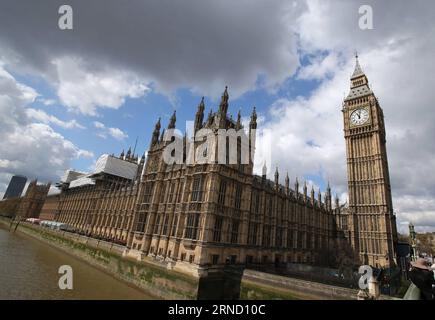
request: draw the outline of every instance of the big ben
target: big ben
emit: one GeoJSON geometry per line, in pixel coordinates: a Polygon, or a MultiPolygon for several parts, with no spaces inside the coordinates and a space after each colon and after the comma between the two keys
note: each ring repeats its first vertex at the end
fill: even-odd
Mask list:
{"type": "Polygon", "coordinates": [[[397,241],[396,223],[393,208],[386,147],[386,135],[383,111],[377,98],[370,88],[367,77],[363,71],[356,55],[356,66],[351,78],[351,85],[350,92],[344,101],[343,106],[344,132],[346,143],[347,169],[349,201],[349,223],[351,244],[361,263],[377,267],[392,267],[395,263],[395,249],[397,241]]]}

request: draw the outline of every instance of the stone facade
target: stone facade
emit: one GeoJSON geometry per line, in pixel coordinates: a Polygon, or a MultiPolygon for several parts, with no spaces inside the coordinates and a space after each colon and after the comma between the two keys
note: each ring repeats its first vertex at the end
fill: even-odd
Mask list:
{"type": "MultiPolygon", "coordinates": [[[[351,128],[349,124],[350,110],[356,106],[369,103],[374,121],[382,118],[382,112],[373,95],[349,99],[344,102],[345,136],[347,144],[350,204],[349,208],[340,205],[337,199],[333,202],[329,185],[324,194],[308,191],[306,184],[300,186],[297,179],[292,189],[287,175],[283,186],[279,184],[279,173],[277,168],[274,181],[267,180],[265,173],[261,176],[253,175],[253,161],[241,163],[239,154],[243,147],[255,153],[255,135],[250,135],[257,127],[257,115],[254,107],[248,128],[243,129],[240,112],[235,120],[228,116],[229,96],[226,88],[217,112],[211,112],[204,121],[204,99],[198,106],[194,124],[194,133],[206,132],[203,137],[217,137],[220,130],[241,132],[236,141],[237,149],[237,164],[190,161],[170,163],[164,159],[166,150],[176,141],[182,141],[183,161],[191,155],[219,154],[220,146],[217,139],[198,139],[167,137],[167,133],[176,127],[176,113],[171,118],[165,135],[159,119],[153,132],[146,162],[143,156],[140,162],[130,153],[118,157],[126,161],[135,161],[139,164],[137,176],[133,181],[106,174],[92,177],[96,184],[71,189],[63,184],[59,207],[59,221],[69,223],[90,236],[108,238],[125,244],[129,250],[128,255],[141,259],[147,255],[167,263],[168,267],[198,276],[229,265],[250,265],[277,266],[287,262],[320,265],[326,264],[331,255],[341,252],[349,253],[355,265],[364,260],[375,266],[386,265],[379,253],[367,261],[360,246],[374,234],[380,245],[376,252],[386,252],[390,258],[394,255],[394,242],[395,222],[393,218],[385,150],[383,121],[369,130],[364,127],[351,128]],[[371,206],[369,212],[365,212],[366,205],[355,196],[367,193],[366,182],[356,182],[354,166],[361,166],[357,160],[363,154],[354,154],[363,150],[371,162],[364,162],[364,166],[377,173],[370,185],[375,188],[380,202],[371,206]],[[370,216],[378,231],[367,231],[365,223],[370,216]]],[[[355,86],[359,85],[360,77],[351,79],[355,86]]]]}
{"type": "MultiPolygon", "coordinates": [[[[156,125],[141,182],[132,231],[127,245],[137,254],[152,256],[165,261],[175,269],[200,275],[209,269],[230,264],[243,264],[280,265],[287,262],[317,264],[321,263],[323,253],[340,243],[337,227],[341,224],[340,210],[332,209],[332,199],[329,185],[323,202],[321,193],[315,194],[314,189],[309,193],[305,184],[301,190],[296,180],[294,189],[290,188],[288,175],[283,186],[279,184],[279,174],[277,169],[274,182],[269,180],[264,176],[254,176],[252,160],[245,164],[167,164],[162,155],[170,142],[160,139],[160,120],[156,125]]],[[[221,129],[243,129],[239,114],[235,122],[227,115],[228,103],[228,94],[226,89],[221,100],[218,112],[210,114],[204,123],[204,101],[199,105],[195,120],[195,131],[207,128],[215,137],[221,129]]],[[[184,137],[185,155],[192,147],[196,155],[203,141],[193,143],[184,137]]],[[[257,128],[255,108],[252,113],[248,132],[257,128]]],[[[218,143],[207,146],[218,155],[218,143]]],[[[167,128],[172,129],[175,124],[175,114],[167,128]]],[[[249,148],[255,148],[255,143],[248,136],[249,148]]],[[[240,138],[238,153],[243,143],[240,138]]]]}
{"type": "Polygon", "coordinates": [[[80,233],[99,238],[113,240],[121,244],[126,244],[128,232],[132,227],[132,221],[138,193],[138,187],[145,158],[143,157],[138,161],[138,158],[131,155],[130,149],[126,154],[122,153],[119,158],[127,162],[132,162],[139,163],[137,176],[135,180],[130,180],[106,174],[100,174],[93,177],[95,184],[87,185],[76,188],[69,188],[67,184],[63,183],[59,185],[62,191],[59,197],[59,216],[57,220],[71,225],[78,229],[80,233]]]}
{"type": "Polygon", "coordinates": [[[21,219],[30,218],[38,218],[46,198],[51,185],[50,183],[46,184],[38,184],[37,180],[33,180],[29,185],[24,196],[20,198],[14,212],[10,212],[8,216],[15,216],[21,219]]]}
{"type": "Polygon", "coordinates": [[[56,220],[59,214],[59,196],[60,195],[57,194],[53,195],[48,195],[42,207],[41,211],[39,215],[39,219],[44,220],[56,220]]]}

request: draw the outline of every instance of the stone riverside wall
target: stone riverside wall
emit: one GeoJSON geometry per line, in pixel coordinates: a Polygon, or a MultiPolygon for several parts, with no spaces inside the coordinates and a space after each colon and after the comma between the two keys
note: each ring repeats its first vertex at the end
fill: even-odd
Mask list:
{"type": "MultiPolygon", "coordinates": [[[[87,263],[109,273],[119,279],[136,286],[144,290],[157,298],[166,299],[196,299],[198,288],[198,279],[174,271],[170,271],[157,263],[152,261],[138,261],[123,257],[124,247],[72,233],[48,229],[43,227],[22,222],[18,227],[17,231],[21,232],[64,251],[87,262],[87,263]]],[[[0,217],[0,222],[9,228],[10,221],[0,217]]]]}
{"type": "MultiPolygon", "coordinates": [[[[315,300],[357,300],[358,290],[341,287],[315,282],[302,280],[268,273],[245,269],[241,278],[240,299],[258,300],[271,299],[292,299],[315,300]]],[[[382,295],[377,299],[382,300],[400,300],[402,299],[388,296],[382,295]]]]}
{"type": "Polygon", "coordinates": [[[324,300],[328,299],[353,300],[357,299],[358,290],[344,288],[313,282],[292,278],[251,270],[245,269],[242,277],[241,286],[241,299],[320,299],[324,300]]]}

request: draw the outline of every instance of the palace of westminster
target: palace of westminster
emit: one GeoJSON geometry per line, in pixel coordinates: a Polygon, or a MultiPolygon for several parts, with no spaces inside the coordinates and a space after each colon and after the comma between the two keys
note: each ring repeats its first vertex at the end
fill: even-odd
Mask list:
{"type": "MultiPolygon", "coordinates": [[[[357,57],[355,70],[351,78],[350,92],[343,102],[344,136],[346,143],[347,169],[349,201],[347,205],[340,205],[337,198],[333,201],[329,184],[325,194],[308,191],[306,184],[299,186],[298,180],[292,188],[287,175],[284,186],[279,184],[279,174],[277,168],[274,181],[253,174],[253,163],[242,164],[195,163],[189,164],[167,164],[163,159],[163,152],[169,142],[164,139],[160,119],[155,126],[147,156],[140,159],[130,151],[119,156],[104,155],[96,165],[101,169],[85,175],[70,170],[58,185],[61,190],[56,220],[73,226],[80,232],[93,237],[113,240],[126,245],[129,256],[139,259],[149,255],[163,262],[170,268],[200,276],[203,270],[231,264],[257,264],[302,263],[314,265],[325,265],[325,261],[338,253],[350,256],[355,265],[366,264],[378,267],[394,266],[397,239],[396,222],[393,210],[387,158],[384,119],[383,112],[359,64],[357,57]]],[[[226,88],[217,111],[204,117],[205,105],[202,99],[196,112],[194,130],[209,129],[216,134],[219,129],[243,129],[239,114],[236,121],[228,116],[228,93],[226,88]]],[[[257,116],[254,107],[247,132],[257,128],[257,116]]],[[[168,125],[168,129],[175,129],[175,112],[168,125]]],[[[249,148],[255,150],[255,139],[249,138],[249,148]]],[[[201,142],[194,141],[193,148],[198,148],[201,142]]]]}

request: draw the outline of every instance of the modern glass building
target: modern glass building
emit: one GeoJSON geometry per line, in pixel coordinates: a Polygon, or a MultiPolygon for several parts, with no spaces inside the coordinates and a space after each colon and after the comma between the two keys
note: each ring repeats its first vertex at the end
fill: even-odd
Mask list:
{"type": "Polygon", "coordinates": [[[23,176],[16,175],[12,177],[7,189],[4,195],[3,199],[7,199],[20,197],[26,184],[27,180],[27,178],[23,176]]]}

